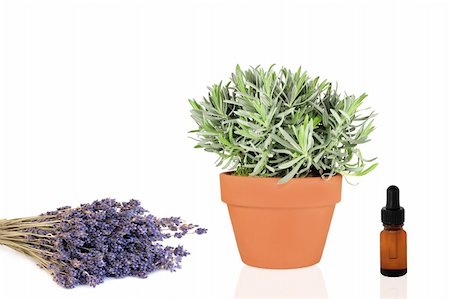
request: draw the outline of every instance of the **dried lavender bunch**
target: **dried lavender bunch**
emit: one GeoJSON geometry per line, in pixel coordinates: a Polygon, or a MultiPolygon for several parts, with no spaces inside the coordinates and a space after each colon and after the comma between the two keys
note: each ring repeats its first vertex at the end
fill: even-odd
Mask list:
{"type": "Polygon", "coordinates": [[[0,244],[4,245],[28,255],[36,260],[39,266],[51,273],[58,284],[66,288],[72,288],[78,285],[86,285],[95,286],[103,282],[106,277],[112,277],[119,278],[129,276],[135,276],[145,278],[150,273],[156,270],[163,269],[173,271],[180,267],[181,259],[189,254],[181,245],[175,247],[163,245],[162,241],[171,238],[180,238],[189,233],[200,234],[207,233],[206,229],[184,222],[178,217],[158,218],[150,214],[141,206],[139,201],[133,199],[127,202],[121,203],[111,199],[103,199],[75,208],[65,207],[34,217],[0,220],[0,244]]]}

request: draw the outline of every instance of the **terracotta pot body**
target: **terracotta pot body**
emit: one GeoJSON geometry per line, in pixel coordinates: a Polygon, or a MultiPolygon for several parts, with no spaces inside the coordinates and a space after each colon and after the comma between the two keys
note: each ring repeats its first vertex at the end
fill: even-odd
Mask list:
{"type": "Polygon", "coordinates": [[[235,236],[242,261],[248,265],[263,268],[282,269],[306,267],[318,263],[321,259],[334,209],[336,203],[340,201],[342,180],[342,176],[337,175],[328,180],[324,180],[319,177],[295,178],[284,184],[277,184],[279,178],[269,178],[234,176],[229,173],[220,174],[221,193],[222,201],[227,203],[235,236]]]}

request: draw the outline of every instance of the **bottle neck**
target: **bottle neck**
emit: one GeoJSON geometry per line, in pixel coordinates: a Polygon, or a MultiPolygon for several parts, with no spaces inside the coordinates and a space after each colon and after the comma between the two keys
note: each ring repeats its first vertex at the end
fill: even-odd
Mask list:
{"type": "Polygon", "coordinates": [[[403,226],[403,224],[396,225],[392,224],[384,224],[384,229],[387,230],[401,230],[403,226]]]}

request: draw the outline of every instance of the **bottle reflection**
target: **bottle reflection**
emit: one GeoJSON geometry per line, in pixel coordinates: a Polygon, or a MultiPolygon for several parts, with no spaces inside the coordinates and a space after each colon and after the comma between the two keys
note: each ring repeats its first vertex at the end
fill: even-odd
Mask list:
{"type": "Polygon", "coordinates": [[[310,267],[298,269],[279,270],[263,269],[256,268],[245,265],[241,271],[235,294],[235,299],[242,298],[328,298],[326,287],[320,268],[316,265],[310,267]]]}
{"type": "Polygon", "coordinates": [[[387,277],[380,274],[380,299],[407,299],[407,275],[399,277],[387,277]]]}

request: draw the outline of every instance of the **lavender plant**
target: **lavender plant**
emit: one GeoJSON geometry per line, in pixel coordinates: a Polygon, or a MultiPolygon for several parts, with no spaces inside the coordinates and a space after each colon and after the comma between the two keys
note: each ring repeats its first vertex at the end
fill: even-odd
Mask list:
{"type": "Polygon", "coordinates": [[[284,67],[277,73],[272,66],[266,72],[261,66],[243,71],[238,65],[235,72],[231,76],[231,80],[224,84],[220,83],[210,86],[208,95],[201,103],[193,99],[189,101],[192,107],[191,114],[199,128],[190,132],[197,135],[197,148],[202,148],[219,156],[217,165],[233,170],[235,175],[244,175],[270,177],[280,177],[279,183],[285,183],[294,177],[317,176],[327,178],[336,174],[361,176],[366,174],[376,167],[377,163],[366,165],[372,161],[363,158],[359,145],[369,141],[369,135],[374,129],[373,122],[374,112],[367,108],[361,109],[362,104],[367,95],[363,94],[358,97],[351,95],[340,95],[330,82],[309,77],[300,67],[295,73],[284,67]]]}
{"type": "Polygon", "coordinates": [[[181,267],[181,259],[189,254],[181,245],[173,246],[163,245],[162,241],[171,238],[180,238],[190,233],[197,234],[204,234],[208,230],[183,221],[178,217],[158,218],[148,213],[137,200],[121,203],[111,199],[103,199],[75,208],[65,207],[33,217],[21,218],[6,220],[0,220],[0,244],[7,246],[31,257],[36,260],[39,266],[49,272],[57,283],[66,288],[72,288],[78,285],[86,285],[95,286],[103,282],[105,278],[110,277],[119,278],[129,276],[134,276],[144,278],[151,272],[161,269],[173,271],[181,267]]]}

